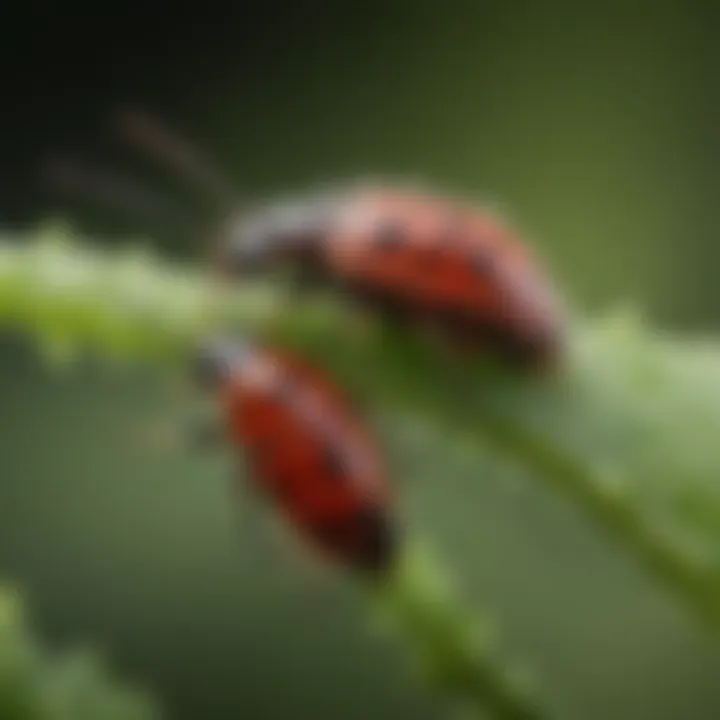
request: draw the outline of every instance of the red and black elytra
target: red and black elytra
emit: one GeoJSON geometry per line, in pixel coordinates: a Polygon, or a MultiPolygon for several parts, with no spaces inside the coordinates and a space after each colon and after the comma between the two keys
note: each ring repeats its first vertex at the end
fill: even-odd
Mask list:
{"type": "Polygon", "coordinates": [[[219,237],[218,266],[233,278],[283,262],[293,262],[336,284],[358,298],[400,320],[433,327],[467,347],[482,348],[519,364],[538,367],[554,363],[563,349],[564,315],[547,274],[527,247],[517,240],[514,233],[488,212],[427,193],[397,187],[363,186],[285,204],[271,205],[232,222],[219,237]]]}
{"type": "Polygon", "coordinates": [[[228,341],[215,341],[205,345],[199,355],[196,369],[201,383],[217,393],[222,406],[230,442],[242,450],[250,466],[251,475],[264,494],[271,497],[291,524],[324,555],[357,570],[378,573],[388,568],[394,558],[396,546],[396,527],[391,511],[391,499],[386,478],[373,440],[350,408],[342,394],[325,375],[291,355],[228,341]]]}

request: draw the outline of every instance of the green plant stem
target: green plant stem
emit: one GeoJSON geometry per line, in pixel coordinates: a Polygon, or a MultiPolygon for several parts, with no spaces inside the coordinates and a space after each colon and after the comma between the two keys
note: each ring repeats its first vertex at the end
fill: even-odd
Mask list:
{"type": "Polygon", "coordinates": [[[643,520],[642,512],[627,500],[624,494],[615,488],[607,489],[601,476],[594,476],[592,468],[581,467],[571,456],[556,451],[519,427],[495,417],[492,423],[486,426],[486,437],[505,452],[510,452],[523,463],[531,467],[551,485],[572,499],[590,515],[624,547],[631,548],[651,572],[666,585],[682,595],[701,619],[710,626],[717,628],[720,621],[720,598],[715,578],[709,575],[708,568],[673,543],[673,539],[651,529],[643,520]]]}
{"type": "Polygon", "coordinates": [[[381,583],[370,585],[368,589],[379,610],[381,619],[402,636],[410,639],[421,671],[432,683],[475,716],[487,713],[492,717],[510,720],[539,720],[548,716],[539,699],[539,694],[528,678],[508,664],[498,653],[490,627],[479,627],[477,611],[470,615],[454,594],[450,584],[427,549],[410,544],[401,558],[397,570],[381,583]]]}

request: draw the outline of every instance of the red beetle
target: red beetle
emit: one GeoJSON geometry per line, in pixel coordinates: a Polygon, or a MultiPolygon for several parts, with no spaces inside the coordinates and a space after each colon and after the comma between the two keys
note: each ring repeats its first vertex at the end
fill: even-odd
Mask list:
{"type": "Polygon", "coordinates": [[[529,249],[517,242],[510,230],[489,214],[450,200],[403,188],[360,187],[287,204],[271,205],[230,223],[217,239],[219,268],[235,278],[283,262],[292,262],[400,321],[433,327],[465,345],[483,347],[517,363],[538,366],[555,361],[563,342],[563,315],[549,281],[529,249]]]}
{"type": "MultiPolygon", "coordinates": [[[[516,363],[537,368],[554,363],[564,346],[564,314],[548,275],[517,235],[487,211],[424,192],[401,187],[359,186],[233,212],[233,190],[192,147],[143,113],[125,112],[120,125],[126,138],[147,152],[152,152],[220,200],[231,219],[211,235],[220,271],[234,278],[286,262],[340,287],[362,301],[403,322],[431,326],[465,346],[484,348],[516,363]]],[[[95,193],[107,196],[114,188],[91,177],[95,193]]],[[[128,196],[128,189],[116,185],[114,189],[128,196]]]]}
{"type": "Polygon", "coordinates": [[[265,493],[273,498],[286,517],[315,547],[326,555],[360,571],[382,572],[393,562],[396,546],[395,523],[391,515],[391,498],[375,445],[342,396],[329,379],[297,358],[228,341],[216,341],[202,348],[197,365],[200,380],[218,394],[230,441],[242,450],[250,465],[253,479],[265,493]]]}

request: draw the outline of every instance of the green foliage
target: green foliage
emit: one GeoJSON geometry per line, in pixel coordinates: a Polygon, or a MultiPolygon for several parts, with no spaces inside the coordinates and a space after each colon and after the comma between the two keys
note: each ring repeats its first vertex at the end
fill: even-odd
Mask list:
{"type": "Polygon", "coordinates": [[[217,317],[235,317],[244,323],[262,322],[265,314],[272,309],[272,296],[260,290],[244,294],[240,301],[234,303],[232,294],[221,296],[206,278],[180,267],[159,263],[143,246],[131,246],[115,253],[102,252],[75,245],[68,230],[59,223],[43,228],[36,243],[0,243],[0,324],[35,337],[42,352],[54,366],[61,366],[84,350],[110,361],[182,360],[196,337],[207,331],[217,317]]]}
{"type": "MultiPolygon", "coordinates": [[[[423,418],[449,443],[462,443],[470,456],[475,455],[479,477],[492,470],[478,445],[525,468],[527,475],[568,497],[702,618],[716,628],[720,619],[720,578],[717,549],[720,538],[720,494],[716,480],[720,464],[720,444],[711,436],[720,419],[720,351],[715,344],[665,337],[648,329],[633,314],[621,313],[602,322],[572,321],[566,365],[552,377],[532,378],[468,358],[453,357],[420,338],[348,312],[339,299],[317,296],[297,303],[275,286],[249,285],[219,296],[202,273],[170,267],[145,255],[103,255],[74,247],[55,232],[46,232],[42,245],[0,245],[0,320],[11,327],[36,331],[43,347],[89,350],[110,356],[137,360],[182,360],[208,330],[227,325],[300,350],[317,360],[399,428],[406,426],[409,412],[423,418]]],[[[471,631],[457,620],[460,612],[450,600],[431,601],[433,584],[405,566],[378,596],[420,647],[435,661],[435,679],[454,693],[484,700],[503,717],[533,716],[517,691],[509,691],[503,666],[482,642],[471,651],[466,643],[471,631]]]]}
{"type": "Polygon", "coordinates": [[[529,675],[502,656],[488,618],[483,618],[484,624],[480,625],[477,611],[471,612],[461,604],[455,595],[450,579],[443,573],[427,548],[408,546],[393,576],[383,583],[370,586],[371,598],[376,603],[380,620],[389,628],[408,640],[416,663],[425,678],[450,696],[460,709],[467,708],[472,712],[482,708],[490,712],[491,716],[508,720],[539,720],[546,716],[545,700],[529,675]]]}
{"type": "Polygon", "coordinates": [[[31,634],[24,620],[19,598],[11,589],[0,587],[0,717],[4,720],[153,720],[160,717],[159,711],[149,699],[135,690],[120,686],[107,673],[95,655],[82,651],[76,651],[60,655],[51,653],[31,634]]]}

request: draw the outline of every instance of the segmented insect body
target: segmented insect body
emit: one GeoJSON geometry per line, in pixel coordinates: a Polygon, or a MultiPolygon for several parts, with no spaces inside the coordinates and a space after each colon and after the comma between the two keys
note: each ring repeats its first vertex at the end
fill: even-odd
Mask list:
{"type": "Polygon", "coordinates": [[[484,347],[516,362],[538,365],[554,360],[560,351],[563,338],[563,321],[561,309],[547,274],[525,245],[518,241],[512,231],[488,213],[446,199],[401,188],[370,187],[267,208],[231,224],[218,241],[220,248],[219,264],[234,277],[257,271],[279,262],[294,262],[333,282],[371,306],[400,320],[433,326],[447,336],[484,347]]]}
{"type": "Polygon", "coordinates": [[[199,367],[203,381],[215,388],[223,405],[230,441],[242,449],[249,463],[253,479],[266,494],[273,498],[288,520],[322,553],[359,570],[380,572],[392,562],[395,549],[395,524],[390,511],[391,501],[383,470],[373,441],[349,407],[345,399],[328,378],[302,361],[289,355],[221,342],[206,346],[201,355],[199,367]]]}

